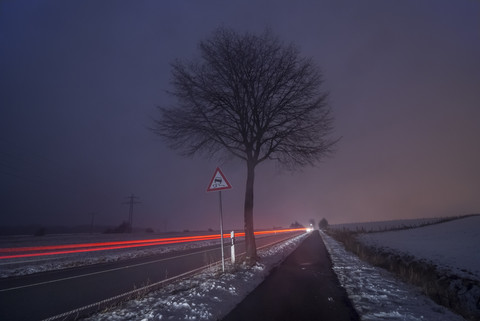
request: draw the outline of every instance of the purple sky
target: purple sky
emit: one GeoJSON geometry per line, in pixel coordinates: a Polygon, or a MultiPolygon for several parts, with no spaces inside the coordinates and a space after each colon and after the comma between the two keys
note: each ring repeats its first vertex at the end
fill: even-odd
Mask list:
{"type": "Polygon", "coordinates": [[[200,158],[184,159],[169,150],[147,129],[157,114],[156,107],[173,102],[164,92],[169,89],[170,64],[175,58],[188,59],[197,56],[197,43],[221,24],[242,31],[262,32],[268,27],[285,42],[295,42],[305,56],[312,57],[322,67],[335,119],[335,135],[343,137],[334,156],[318,166],[293,173],[279,171],[273,162],[257,166],[254,215],[256,227],[287,226],[295,220],[306,224],[311,217],[318,222],[323,216],[333,223],[454,215],[480,213],[480,2],[471,0],[330,1],[0,1],[0,225],[31,224],[89,224],[91,212],[98,212],[96,223],[116,225],[128,217],[128,206],[120,204],[133,192],[143,202],[135,207],[135,225],[160,229],[204,229],[218,227],[218,193],[204,192],[216,167],[220,166],[234,188],[222,194],[226,228],[243,227],[243,201],[246,169],[237,159],[224,163],[200,158]]]}

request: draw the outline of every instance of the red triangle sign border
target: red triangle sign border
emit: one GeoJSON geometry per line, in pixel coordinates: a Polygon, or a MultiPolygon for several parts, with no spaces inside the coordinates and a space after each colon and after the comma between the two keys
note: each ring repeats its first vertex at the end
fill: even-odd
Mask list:
{"type": "Polygon", "coordinates": [[[208,192],[215,191],[219,191],[227,189],[231,189],[232,187],[219,167],[217,167],[211,180],[208,186],[207,191],[208,192]],[[217,187],[213,187],[215,178],[217,177],[217,173],[220,174],[221,177],[226,185],[226,186],[217,187]]]}

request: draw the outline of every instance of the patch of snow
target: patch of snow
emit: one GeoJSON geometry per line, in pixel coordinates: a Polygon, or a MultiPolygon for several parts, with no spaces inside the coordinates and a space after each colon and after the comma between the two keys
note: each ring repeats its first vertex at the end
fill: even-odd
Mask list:
{"type": "Polygon", "coordinates": [[[355,255],[345,250],[342,245],[322,232],[322,237],[330,254],[335,272],[341,284],[346,290],[362,320],[366,321],[389,320],[415,321],[424,320],[449,321],[460,321],[464,319],[460,316],[437,304],[423,294],[415,287],[405,284],[383,269],[372,266],[361,260],[355,255]]]}
{"type": "MultiPolygon", "coordinates": [[[[6,259],[0,260],[0,278],[26,275],[36,273],[94,264],[111,262],[166,253],[216,245],[220,245],[220,239],[214,240],[200,241],[163,245],[157,245],[144,247],[87,252],[83,253],[70,253],[44,257],[16,258],[6,259]]],[[[94,234],[80,235],[54,235],[43,238],[29,236],[13,237],[5,237],[1,239],[1,248],[37,246],[67,244],[107,242],[143,239],[148,239],[134,234],[120,236],[113,234],[94,234]]]]}
{"type": "Polygon", "coordinates": [[[437,269],[447,271],[452,274],[471,279],[480,280],[480,253],[478,249],[480,242],[480,216],[469,217],[415,229],[365,234],[359,235],[358,240],[367,245],[393,252],[414,256],[418,260],[427,261],[437,266],[437,269]]]}

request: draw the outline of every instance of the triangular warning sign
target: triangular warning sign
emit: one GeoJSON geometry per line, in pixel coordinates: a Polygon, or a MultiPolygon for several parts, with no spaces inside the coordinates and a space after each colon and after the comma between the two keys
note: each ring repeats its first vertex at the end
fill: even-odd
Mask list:
{"type": "Polygon", "coordinates": [[[231,189],[232,187],[220,169],[220,168],[217,167],[213,176],[207,189],[207,192],[213,191],[217,191],[227,189],[231,189]]]}

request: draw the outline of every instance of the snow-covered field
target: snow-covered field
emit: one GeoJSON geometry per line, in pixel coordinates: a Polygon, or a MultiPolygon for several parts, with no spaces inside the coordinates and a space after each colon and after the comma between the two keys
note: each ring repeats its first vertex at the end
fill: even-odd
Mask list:
{"type": "Polygon", "coordinates": [[[443,321],[459,321],[464,319],[432,301],[421,293],[419,289],[402,282],[389,272],[366,263],[353,254],[346,251],[342,245],[330,237],[321,233],[331,257],[334,270],[338,277],[340,282],[347,292],[362,320],[366,321],[389,320],[416,321],[422,320],[443,321]]]}
{"type": "Polygon", "coordinates": [[[421,261],[428,262],[438,267],[437,269],[442,270],[449,274],[454,274],[462,277],[479,280],[480,282],[480,216],[472,216],[438,224],[427,226],[421,228],[387,232],[360,234],[357,239],[366,245],[381,249],[388,252],[396,252],[405,255],[410,255],[421,261]]]}
{"type": "Polygon", "coordinates": [[[360,232],[366,232],[387,231],[395,229],[414,228],[422,226],[436,223],[440,221],[445,220],[445,218],[423,218],[421,219],[407,219],[401,220],[379,221],[370,222],[338,224],[332,225],[328,228],[339,229],[344,229],[349,231],[360,232]]]}

